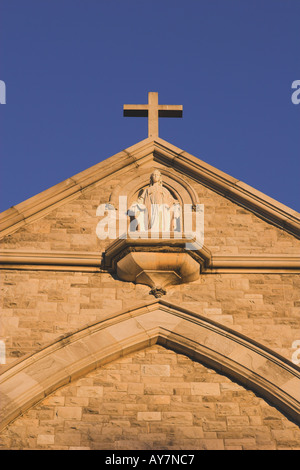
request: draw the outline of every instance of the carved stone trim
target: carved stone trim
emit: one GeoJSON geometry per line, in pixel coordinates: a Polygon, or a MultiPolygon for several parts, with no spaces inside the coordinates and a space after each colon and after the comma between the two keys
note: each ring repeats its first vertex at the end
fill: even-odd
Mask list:
{"type": "Polygon", "coordinates": [[[154,296],[155,298],[159,298],[166,294],[166,290],[160,287],[154,287],[150,290],[149,294],[155,295],[154,296]]]}
{"type": "Polygon", "coordinates": [[[208,265],[211,257],[209,250],[201,248],[193,238],[175,239],[142,239],[136,238],[134,239],[119,239],[113,242],[107,249],[104,254],[103,267],[111,271],[116,273],[121,280],[147,285],[151,288],[150,293],[156,296],[161,296],[165,291],[166,286],[197,280],[202,266],[208,265]],[[194,250],[187,250],[186,245],[194,247],[194,250]]]}
{"type": "Polygon", "coordinates": [[[268,348],[227,327],[191,311],[160,300],[155,300],[107,317],[98,323],[87,326],[58,340],[39,351],[20,359],[10,366],[4,366],[0,375],[1,401],[1,429],[59,388],[121,356],[158,343],[190,357],[226,375],[258,393],[295,421],[300,423],[300,368],[268,348]]]}
{"type": "MultiPolygon", "coordinates": [[[[77,270],[100,271],[106,272],[116,268],[112,264],[114,260],[117,261],[127,254],[137,249],[133,239],[131,245],[127,244],[126,240],[116,240],[106,251],[105,263],[100,253],[96,252],[31,251],[23,250],[0,250],[0,269],[11,269],[68,270],[73,271],[77,270]]],[[[286,255],[282,254],[260,255],[212,255],[208,249],[204,246],[199,251],[189,251],[189,255],[201,263],[201,273],[228,272],[292,272],[296,273],[300,272],[300,255],[286,255]]],[[[166,247],[161,245],[156,247],[156,252],[184,252],[186,249],[175,242],[166,247]]],[[[138,246],[139,251],[149,251],[149,245],[145,239],[138,246]]]]}
{"type": "Polygon", "coordinates": [[[125,239],[117,239],[106,249],[104,257],[103,267],[114,270],[116,267],[116,262],[123,258],[127,254],[134,251],[159,253],[169,253],[176,252],[181,253],[186,252],[201,264],[209,267],[211,256],[210,251],[205,247],[200,247],[195,238],[172,238],[168,239],[156,238],[129,238],[125,239]],[[187,243],[193,245],[194,250],[186,250],[187,243]]]}

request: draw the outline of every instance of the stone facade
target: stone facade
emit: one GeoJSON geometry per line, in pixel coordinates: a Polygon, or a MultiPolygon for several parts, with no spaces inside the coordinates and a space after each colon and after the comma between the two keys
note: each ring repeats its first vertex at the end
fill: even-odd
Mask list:
{"type": "MultiPolygon", "coordinates": [[[[129,308],[133,297],[136,302],[149,301],[149,287],[115,280],[109,273],[80,273],[41,271],[16,271],[11,270],[2,272],[2,336],[5,340],[7,352],[7,363],[13,363],[15,359],[36,351],[65,334],[83,327],[88,324],[100,321],[109,313],[115,313],[129,308]]],[[[291,274],[225,274],[207,275],[192,283],[174,286],[168,290],[165,299],[205,316],[260,342],[290,360],[293,352],[292,343],[300,336],[299,313],[299,297],[300,281],[299,277],[291,274]]]]}
{"type": "Polygon", "coordinates": [[[300,428],[292,423],[272,406],[249,390],[197,362],[193,361],[185,356],[156,345],[115,361],[59,390],[45,399],[8,427],[2,434],[2,444],[3,448],[46,449],[111,449],[144,450],[148,449],[211,450],[300,450],[300,428]]]}
{"type": "MultiPolygon", "coordinates": [[[[260,210],[257,193],[252,191],[253,202],[248,202],[250,190],[238,196],[245,199],[244,203],[235,201],[234,190],[222,193],[219,179],[224,178],[216,169],[215,186],[197,176],[196,170],[184,171],[147,152],[130,160],[131,151],[108,160],[87,175],[98,174],[89,184],[83,185],[84,175],[73,179],[80,189],[61,198],[52,190],[53,202],[48,207],[39,198],[40,212],[34,209],[34,201],[12,211],[15,224],[6,224],[1,241],[1,248],[6,257],[2,263],[1,280],[1,338],[6,344],[6,365],[0,367],[4,373],[30,357],[34,358],[50,344],[138,305],[145,305],[150,301],[149,286],[120,281],[114,273],[101,268],[101,259],[111,240],[101,240],[95,235],[99,217],[95,215],[99,204],[108,202],[115,188],[151,172],[153,166],[171,177],[180,177],[205,207],[204,244],[216,261],[193,282],[168,287],[164,300],[202,317],[249,339],[285,359],[292,366],[293,341],[300,339],[299,266],[291,268],[300,251],[300,240],[292,233],[296,215],[278,205],[278,215],[267,197],[264,210],[260,210]],[[82,257],[95,256],[98,264],[83,265],[56,261],[62,254],[65,258],[76,253],[82,257]],[[6,261],[10,255],[37,255],[54,261],[6,261]],[[220,261],[232,259],[239,264],[233,268],[224,267],[220,261]]],[[[108,363],[54,391],[37,405],[33,400],[32,405],[1,432],[2,448],[70,449],[74,448],[115,449],[300,449],[299,427],[292,418],[255,392],[199,362],[158,345],[146,349],[108,363]]],[[[10,209],[3,219],[10,219],[10,209]]],[[[195,158],[189,157],[191,164],[195,164],[195,158]]],[[[168,152],[176,152],[171,145],[168,152]]],[[[295,375],[300,372],[295,365],[295,375]]],[[[206,172],[213,170],[207,165],[206,172]]]]}
{"type": "MultiPolygon", "coordinates": [[[[113,181],[109,180],[102,182],[95,188],[86,187],[73,201],[62,203],[40,219],[21,228],[12,234],[6,235],[1,241],[1,249],[10,249],[60,251],[81,251],[102,252],[110,242],[99,240],[96,235],[96,227],[100,217],[96,216],[97,207],[108,202],[114,186],[122,185],[122,178],[136,177],[137,169],[132,169],[119,177],[115,176],[113,181]]],[[[238,254],[242,255],[253,254],[282,254],[286,255],[299,254],[300,248],[300,241],[281,228],[275,227],[266,222],[253,213],[225,198],[203,185],[184,175],[180,175],[196,192],[200,203],[204,205],[205,214],[204,219],[204,229],[205,245],[214,253],[225,255],[238,254]]],[[[175,171],[160,164],[155,164],[158,168],[166,170],[172,174],[176,175],[175,171]]],[[[153,161],[150,165],[146,165],[150,174],[153,167],[153,161]]]]}

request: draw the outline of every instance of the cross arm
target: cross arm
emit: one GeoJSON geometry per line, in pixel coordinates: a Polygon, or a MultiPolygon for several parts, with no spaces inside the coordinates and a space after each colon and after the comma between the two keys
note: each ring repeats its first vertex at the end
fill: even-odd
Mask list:
{"type": "Polygon", "coordinates": [[[123,108],[123,116],[128,117],[147,117],[148,115],[148,105],[124,105],[123,108]]]}
{"type": "Polygon", "coordinates": [[[181,118],[183,114],[183,106],[181,105],[159,105],[158,110],[159,117],[174,117],[181,118]]]}

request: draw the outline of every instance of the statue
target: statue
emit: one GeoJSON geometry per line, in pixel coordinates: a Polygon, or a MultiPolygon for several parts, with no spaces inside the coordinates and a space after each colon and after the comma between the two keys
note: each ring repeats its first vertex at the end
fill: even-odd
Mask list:
{"type": "Polygon", "coordinates": [[[155,170],[150,177],[150,185],[142,192],[137,201],[133,203],[129,210],[129,215],[134,219],[135,223],[134,231],[146,232],[146,231],[150,230],[154,233],[176,231],[180,231],[180,215],[181,211],[179,203],[162,184],[162,176],[159,170],[155,170]]]}

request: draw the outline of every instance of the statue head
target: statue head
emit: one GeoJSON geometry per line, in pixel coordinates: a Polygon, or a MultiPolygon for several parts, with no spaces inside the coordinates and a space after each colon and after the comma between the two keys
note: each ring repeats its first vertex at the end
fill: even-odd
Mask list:
{"type": "Polygon", "coordinates": [[[155,169],[157,170],[154,170],[150,177],[150,186],[151,186],[155,183],[160,183],[158,184],[162,185],[162,176],[159,170],[155,169]]]}

